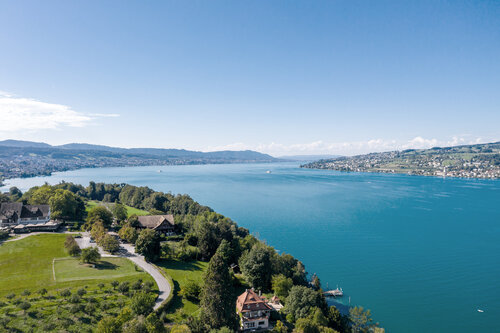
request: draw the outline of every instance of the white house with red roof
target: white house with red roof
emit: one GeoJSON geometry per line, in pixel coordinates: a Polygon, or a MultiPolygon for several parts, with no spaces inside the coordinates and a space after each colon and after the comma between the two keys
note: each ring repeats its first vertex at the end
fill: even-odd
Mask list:
{"type": "Polygon", "coordinates": [[[240,317],[241,330],[262,329],[267,329],[269,326],[269,321],[270,313],[272,309],[261,296],[252,289],[248,289],[238,297],[236,306],[240,317]]]}

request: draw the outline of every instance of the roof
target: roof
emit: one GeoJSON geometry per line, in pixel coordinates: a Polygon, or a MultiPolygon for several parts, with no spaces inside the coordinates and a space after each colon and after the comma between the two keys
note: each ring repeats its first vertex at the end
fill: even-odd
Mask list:
{"type": "Polygon", "coordinates": [[[263,310],[269,310],[272,308],[252,289],[248,289],[238,297],[236,307],[239,312],[243,312],[263,310]]]}
{"type": "Polygon", "coordinates": [[[167,215],[158,215],[144,216],[140,216],[138,217],[138,221],[141,226],[145,228],[156,229],[162,229],[162,227],[171,227],[175,226],[175,223],[173,215],[169,214],[167,215]]]}
{"type": "Polygon", "coordinates": [[[17,202],[12,203],[1,203],[0,208],[0,219],[11,219],[16,220],[20,218],[46,217],[49,216],[50,209],[50,205],[23,205],[23,203],[17,202]]]}

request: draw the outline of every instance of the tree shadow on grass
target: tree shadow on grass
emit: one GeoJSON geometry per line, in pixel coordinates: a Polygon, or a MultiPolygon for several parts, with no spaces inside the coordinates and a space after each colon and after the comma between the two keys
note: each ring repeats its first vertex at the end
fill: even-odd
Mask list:
{"type": "Polygon", "coordinates": [[[118,268],[118,266],[110,262],[105,261],[101,261],[95,264],[95,269],[102,270],[114,270],[118,268]]]}
{"type": "Polygon", "coordinates": [[[167,314],[171,314],[176,312],[179,309],[183,307],[182,301],[182,297],[179,294],[180,290],[180,286],[178,282],[174,280],[173,283],[174,283],[173,294],[173,298],[169,305],[167,310],[166,311],[167,314]]]}
{"type": "Polygon", "coordinates": [[[193,271],[198,271],[203,269],[199,263],[200,262],[194,261],[189,261],[169,260],[164,259],[156,263],[159,266],[163,268],[170,269],[178,270],[193,271]]]}

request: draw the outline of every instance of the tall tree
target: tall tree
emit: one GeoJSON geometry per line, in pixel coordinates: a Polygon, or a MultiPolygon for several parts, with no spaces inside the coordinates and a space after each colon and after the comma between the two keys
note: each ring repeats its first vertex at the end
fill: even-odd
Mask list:
{"type": "Polygon", "coordinates": [[[235,309],[235,300],[233,296],[233,286],[228,266],[223,257],[222,251],[217,251],[210,261],[205,276],[205,280],[201,295],[202,320],[208,327],[217,329],[225,326],[236,329],[237,325],[237,319],[235,309]]]}
{"type": "Polygon", "coordinates": [[[146,229],[141,231],[137,239],[135,244],[135,248],[136,252],[143,255],[147,261],[154,261],[158,259],[161,253],[161,242],[160,237],[157,232],[151,229],[146,229]]]}
{"type": "Polygon", "coordinates": [[[270,290],[271,284],[271,278],[273,271],[272,272],[271,258],[275,253],[273,249],[261,243],[258,243],[253,246],[251,250],[245,253],[240,259],[239,265],[248,283],[254,288],[265,291],[270,290]]]}
{"type": "Polygon", "coordinates": [[[102,206],[94,206],[89,210],[87,218],[87,223],[88,221],[91,225],[97,221],[102,221],[105,227],[110,227],[113,219],[113,214],[106,207],[102,206]]]}

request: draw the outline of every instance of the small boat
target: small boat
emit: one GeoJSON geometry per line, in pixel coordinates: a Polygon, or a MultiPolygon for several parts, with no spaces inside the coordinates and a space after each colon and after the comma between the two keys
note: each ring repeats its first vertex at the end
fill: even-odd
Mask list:
{"type": "Polygon", "coordinates": [[[156,171],[159,173],[160,173],[163,171],[161,170],[156,171]]]}
{"type": "Polygon", "coordinates": [[[271,174],[271,171],[269,170],[266,171],[267,174],[271,174]]]}
{"type": "Polygon", "coordinates": [[[477,309],[478,312],[483,313],[484,311],[485,310],[479,309],[477,309]]]}

